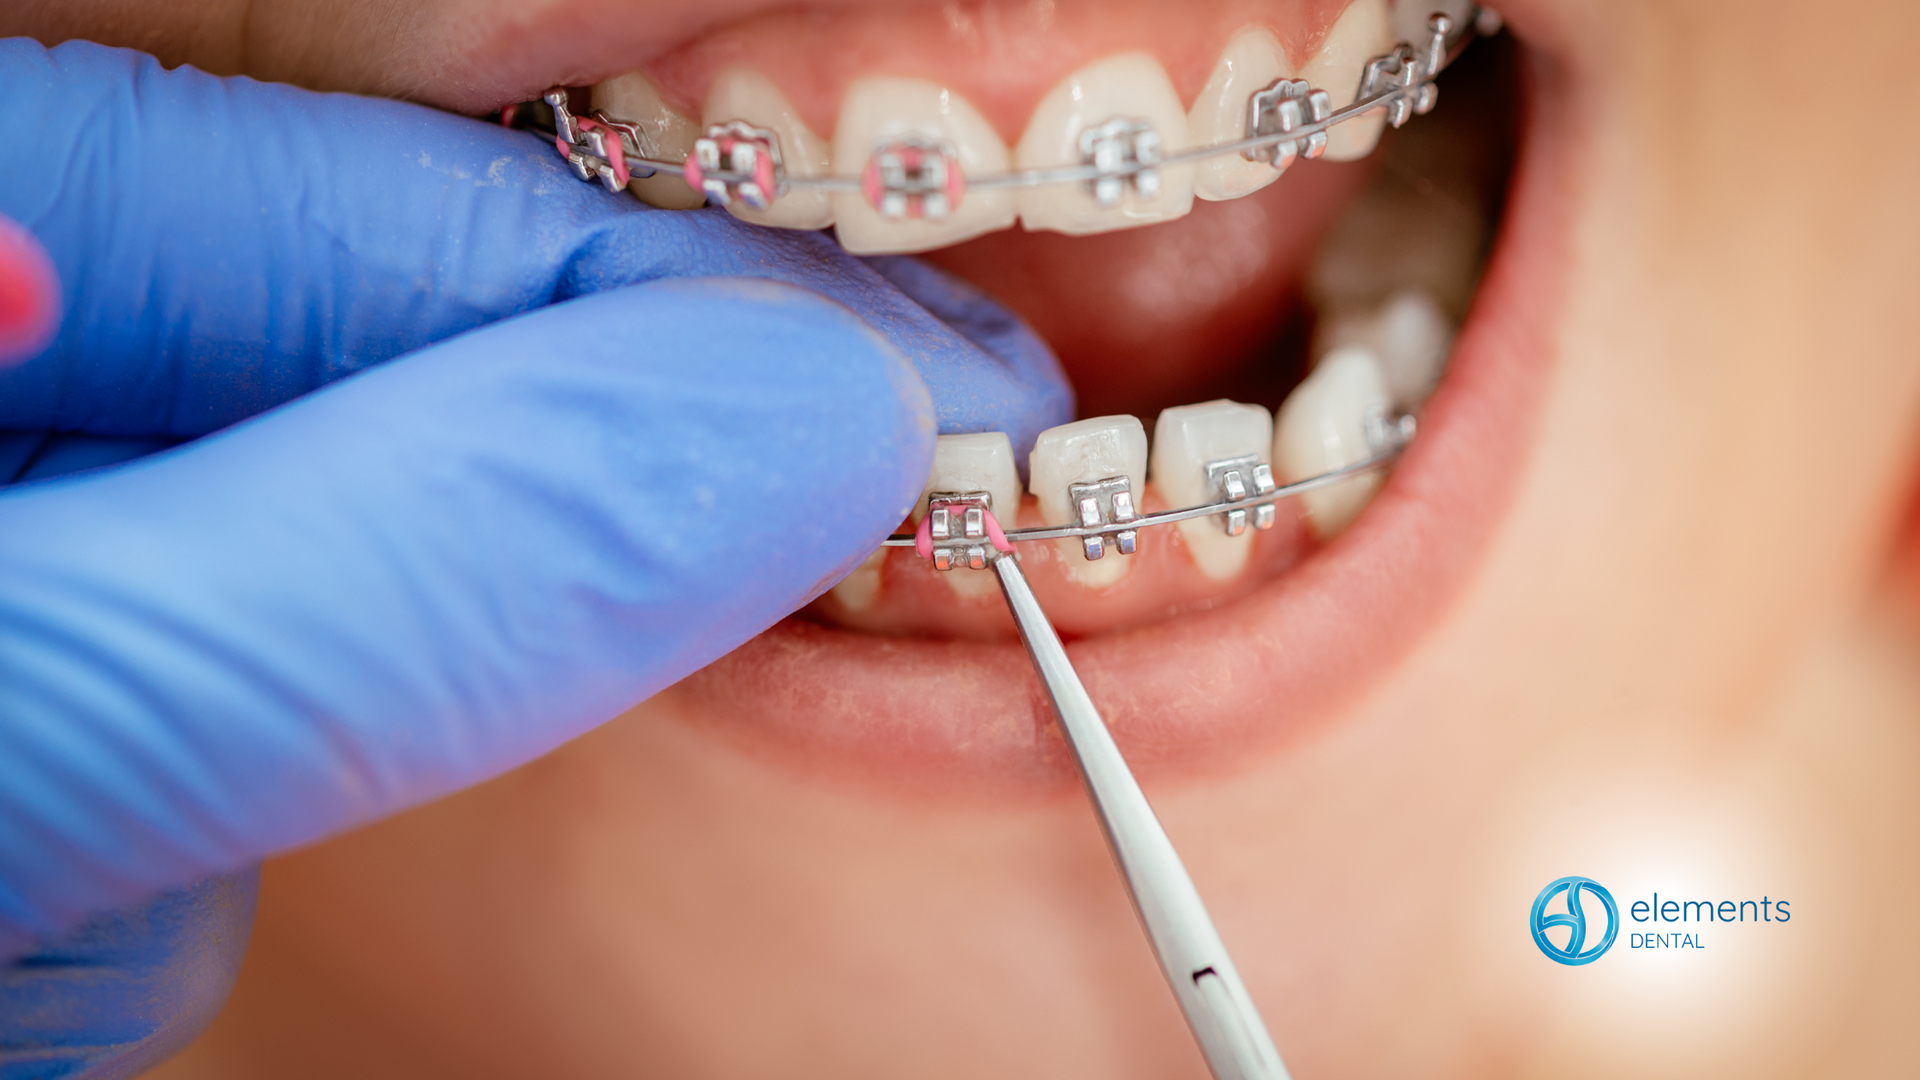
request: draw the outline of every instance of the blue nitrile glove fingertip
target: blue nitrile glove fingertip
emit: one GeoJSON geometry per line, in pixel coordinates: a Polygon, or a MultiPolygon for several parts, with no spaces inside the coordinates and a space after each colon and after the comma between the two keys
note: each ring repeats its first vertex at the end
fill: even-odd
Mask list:
{"type": "Polygon", "coordinates": [[[1028,324],[977,287],[916,258],[905,256],[868,256],[860,260],[955,335],[976,347],[980,356],[993,359],[993,375],[987,378],[955,361],[921,368],[940,409],[943,434],[969,433],[982,430],[1003,430],[1010,438],[1023,482],[1027,479],[1027,458],[1040,432],[1074,419],[1075,393],[1051,348],[1028,324]]]}

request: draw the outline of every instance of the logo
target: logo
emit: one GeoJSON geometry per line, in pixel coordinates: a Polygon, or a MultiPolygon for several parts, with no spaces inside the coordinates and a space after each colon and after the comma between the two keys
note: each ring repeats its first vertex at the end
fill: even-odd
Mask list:
{"type": "MultiPolygon", "coordinates": [[[[1571,875],[1552,882],[1537,897],[1532,906],[1530,921],[1533,940],[1543,953],[1558,963],[1571,966],[1585,965],[1605,954],[1615,941],[1619,925],[1618,911],[1614,899],[1606,888],[1590,878],[1571,875]],[[1605,923],[1603,935],[1591,932],[1588,915],[1589,903],[1583,903],[1583,894],[1599,902],[1595,907],[1604,907],[1605,923]],[[1568,930],[1564,943],[1556,944],[1548,932],[1563,927],[1568,930]],[[1565,899],[1565,911],[1549,914],[1546,909],[1562,895],[1565,899]],[[1598,937],[1597,944],[1587,945],[1590,937],[1598,937]]],[[[1594,910],[1596,920],[1601,912],[1594,910]]]]}

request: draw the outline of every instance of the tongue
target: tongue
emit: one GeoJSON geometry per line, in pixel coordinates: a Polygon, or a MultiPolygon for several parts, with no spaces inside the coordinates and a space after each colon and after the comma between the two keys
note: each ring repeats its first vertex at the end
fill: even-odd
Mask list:
{"type": "Polygon", "coordinates": [[[990,235],[923,257],[979,286],[1027,319],[1055,349],[1078,394],[1080,416],[1132,413],[1150,421],[1160,408],[1224,396],[1274,406],[1302,373],[1309,316],[1298,303],[1299,285],[1316,242],[1366,175],[1366,165],[1314,162],[1295,167],[1282,180],[1251,196],[1228,202],[1195,202],[1193,214],[1173,223],[1083,237],[1013,230],[990,235]]]}

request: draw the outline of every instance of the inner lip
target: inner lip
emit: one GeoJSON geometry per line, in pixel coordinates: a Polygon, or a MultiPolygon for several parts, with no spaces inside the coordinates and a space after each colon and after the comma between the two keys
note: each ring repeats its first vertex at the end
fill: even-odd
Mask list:
{"type": "MultiPolygon", "coordinates": [[[[1448,375],[1421,414],[1421,431],[1365,514],[1332,542],[1303,554],[1285,573],[1255,577],[1215,603],[1070,642],[1072,660],[1131,763],[1142,773],[1211,771],[1251,750],[1296,740],[1337,715],[1345,703],[1399,662],[1444,615],[1486,547],[1531,443],[1530,408],[1544,382],[1548,316],[1555,307],[1564,221],[1561,153],[1555,140],[1539,138],[1530,114],[1515,163],[1496,247],[1453,350],[1448,375]]],[[[825,625],[816,612],[787,620],[655,699],[654,706],[755,753],[921,794],[956,785],[964,789],[1055,789],[1072,781],[1072,763],[1018,641],[882,636],[825,625]]]]}

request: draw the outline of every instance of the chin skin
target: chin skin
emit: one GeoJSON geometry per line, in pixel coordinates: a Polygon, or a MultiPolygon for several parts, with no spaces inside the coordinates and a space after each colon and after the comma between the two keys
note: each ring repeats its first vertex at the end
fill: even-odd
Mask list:
{"type": "MultiPolygon", "coordinates": [[[[1283,708],[1227,700],[1229,753],[1183,733],[1144,779],[1294,1073],[1299,1076],[1904,1076],[1920,1057],[1911,1027],[1920,941],[1903,904],[1920,873],[1920,742],[1912,631],[1875,612],[1887,548],[1907,502],[1920,406],[1920,310],[1910,295],[1920,276],[1920,136],[1908,114],[1827,107],[1876,94],[1880,72],[1901,72],[1920,9],[1868,5],[1808,22],[1729,5],[1531,3],[1502,10],[1531,52],[1528,137],[1511,226],[1532,250],[1498,255],[1485,287],[1531,298],[1462,338],[1517,405],[1473,412],[1430,455],[1459,455],[1458,491],[1482,500],[1438,591],[1409,580],[1416,611],[1351,668],[1283,708]],[[1543,883],[1570,874],[1794,897],[1794,927],[1712,967],[1547,964],[1526,937],[1525,908],[1543,883]],[[1821,91],[1755,96],[1754,64],[1787,55],[1853,58],[1821,68],[1821,91]],[[1816,133],[1781,162],[1782,132],[1816,133]]],[[[1204,1068],[1159,977],[1089,812],[1058,760],[1022,778],[1018,761],[929,788],[896,761],[849,758],[826,730],[769,740],[685,690],[667,693],[515,774],[269,865],[254,949],[229,1012],[161,1076],[1004,1076],[1201,1077],[1204,1068]]],[[[1422,466],[1412,459],[1370,513],[1413,515],[1422,466]]]]}

